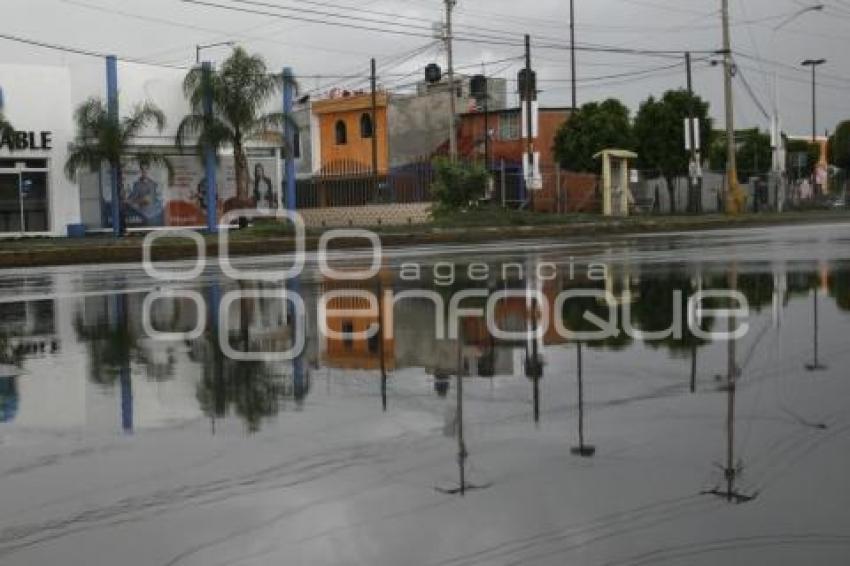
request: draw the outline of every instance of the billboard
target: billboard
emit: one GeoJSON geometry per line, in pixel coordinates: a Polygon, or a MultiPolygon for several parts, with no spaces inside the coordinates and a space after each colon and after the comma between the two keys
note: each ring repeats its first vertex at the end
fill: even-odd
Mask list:
{"type": "MultiPolygon", "coordinates": [[[[122,210],[127,228],[190,227],[206,225],[207,205],[207,181],[203,165],[196,156],[171,156],[170,160],[174,173],[170,181],[167,169],[160,166],[145,166],[134,161],[124,164],[121,185],[122,210]]],[[[238,198],[234,161],[232,157],[221,158],[217,171],[218,217],[233,209],[252,207],[265,210],[274,210],[281,206],[281,193],[276,164],[273,157],[249,158],[247,176],[243,198],[238,198]]],[[[103,174],[101,191],[103,216],[106,226],[111,226],[111,193],[108,174],[103,174]]]]}

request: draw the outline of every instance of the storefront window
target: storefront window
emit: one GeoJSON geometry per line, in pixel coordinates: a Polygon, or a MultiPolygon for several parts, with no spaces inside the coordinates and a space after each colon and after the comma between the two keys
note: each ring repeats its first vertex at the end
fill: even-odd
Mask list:
{"type": "Polygon", "coordinates": [[[48,177],[45,160],[32,159],[13,162],[5,158],[0,165],[0,232],[22,233],[44,232],[49,231],[48,204],[48,177]]]}

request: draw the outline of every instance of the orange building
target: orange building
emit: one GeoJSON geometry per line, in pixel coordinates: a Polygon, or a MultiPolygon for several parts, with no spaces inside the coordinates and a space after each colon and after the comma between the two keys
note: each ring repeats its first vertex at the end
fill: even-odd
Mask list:
{"type": "MultiPolygon", "coordinates": [[[[490,134],[489,158],[491,164],[497,164],[502,160],[508,163],[522,163],[527,149],[525,134],[522,130],[522,111],[519,107],[489,112],[486,116],[483,112],[477,111],[461,115],[458,138],[459,153],[466,158],[484,158],[485,146],[485,132],[489,130],[490,134]]],[[[548,169],[555,165],[553,149],[557,132],[563,124],[567,122],[573,111],[568,108],[539,108],[538,113],[539,135],[534,141],[535,151],[540,153],[541,168],[548,169]]]]}
{"type": "Polygon", "coordinates": [[[387,173],[389,161],[388,126],[388,97],[386,93],[379,93],[377,99],[376,124],[373,124],[372,111],[372,97],[370,93],[342,93],[313,103],[313,113],[318,120],[319,140],[319,155],[314,157],[318,169],[323,172],[334,173],[346,173],[371,171],[373,162],[373,136],[377,135],[377,155],[378,173],[387,173]]]}

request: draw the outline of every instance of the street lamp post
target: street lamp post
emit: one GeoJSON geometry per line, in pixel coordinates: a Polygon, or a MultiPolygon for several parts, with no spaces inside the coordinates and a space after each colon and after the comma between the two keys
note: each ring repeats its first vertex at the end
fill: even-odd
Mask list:
{"type": "MultiPolygon", "coordinates": [[[[776,209],[781,212],[782,208],[782,201],[780,197],[780,186],[783,181],[783,175],[785,171],[784,146],[782,135],[782,125],[779,107],[778,76],[778,71],[775,65],[772,79],[773,85],[773,100],[772,141],[773,168],[776,186],[776,209]]],[[[777,35],[784,28],[804,15],[815,12],[820,12],[825,9],[822,3],[802,8],[789,15],[773,28],[772,40],[773,52],[777,53],[777,35]]]]}
{"type": "Polygon", "coordinates": [[[226,46],[232,47],[236,44],[232,41],[227,41],[223,42],[201,45],[196,45],[196,64],[200,65],[201,61],[201,52],[206,49],[217,47],[226,46]]]}
{"type": "Polygon", "coordinates": [[[808,59],[802,62],[802,66],[807,67],[811,67],[812,77],[812,142],[814,145],[817,141],[817,108],[816,77],[816,68],[826,63],[826,59],[808,59]]]}

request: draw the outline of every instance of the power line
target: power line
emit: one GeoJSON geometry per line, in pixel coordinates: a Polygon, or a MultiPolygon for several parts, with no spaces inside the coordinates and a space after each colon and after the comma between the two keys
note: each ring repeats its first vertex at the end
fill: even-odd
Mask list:
{"type": "MultiPolygon", "coordinates": [[[[17,36],[8,34],[0,34],[0,39],[50,50],[58,51],[76,55],[103,58],[112,55],[107,53],[81,48],[50,43],[17,36]]],[[[163,64],[127,57],[118,57],[121,61],[145,65],[182,70],[187,70],[191,67],[163,64]]]]}
{"type": "MultiPolygon", "coordinates": [[[[356,23],[349,21],[340,21],[276,12],[241,6],[215,3],[207,0],[180,0],[181,2],[216,9],[296,21],[300,21],[322,25],[397,35],[432,38],[433,34],[431,29],[412,25],[340,14],[330,14],[326,17],[348,20],[354,19],[365,23],[356,23]]],[[[588,44],[575,46],[577,51],[597,52],[602,53],[664,57],[680,57],[683,50],[670,50],[646,49],[588,44]]],[[[512,39],[507,36],[499,36],[467,33],[455,35],[454,39],[460,42],[501,46],[522,47],[523,43],[518,39],[512,39]]],[[[540,49],[568,50],[570,45],[550,42],[536,42],[535,46],[540,49]]],[[[269,4],[253,0],[231,0],[232,3],[269,4]]],[[[691,49],[693,53],[702,54],[717,53],[716,49],[706,50],[691,49]]]]}

